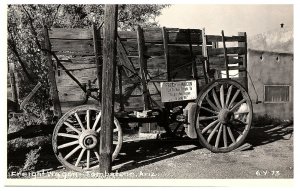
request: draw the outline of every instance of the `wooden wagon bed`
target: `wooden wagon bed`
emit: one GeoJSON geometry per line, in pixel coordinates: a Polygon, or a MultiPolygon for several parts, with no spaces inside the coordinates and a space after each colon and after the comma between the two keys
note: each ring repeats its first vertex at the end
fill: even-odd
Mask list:
{"type": "MultiPolygon", "coordinates": [[[[146,106],[159,107],[164,107],[161,101],[160,82],[167,81],[176,81],[193,79],[197,79],[198,83],[198,91],[209,81],[226,77],[226,60],[228,65],[229,74],[233,74],[232,78],[241,83],[247,90],[247,78],[246,74],[247,62],[247,55],[246,34],[240,32],[238,36],[234,36],[210,35],[206,35],[204,30],[196,29],[160,28],[146,28],[142,29],[137,27],[136,31],[118,31],[117,47],[118,65],[116,88],[115,92],[116,96],[116,100],[115,111],[126,110],[126,111],[141,110],[146,106]],[[145,99],[146,91],[151,95],[151,100],[145,99]],[[223,48],[222,40],[226,41],[226,49],[223,48]],[[141,78],[145,78],[147,83],[143,84],[141,78]],[[227,53],[224,57],[224,49],[227,53]]],[[[74,107],[82,104],[87,94],[83,90],[99,88],[96,78],[97,69],[95,63],[97,59],[101,63],[102,57],[99,51],[102,47],[103,34],[100,29],[78,29],[53,28],[48,30],[49,36],[45,38],[50,42],[51,46],[45,47],[55,53],[63,67],[52,57],[53,62],[56,66],[55,73],[55,79],[61,108],[63,113],[74,107]],[[67,73],[75,77],[82,86],[80,87],[67,73]]],[[[97,104],[97,100],[90,98],[86,104],[97,104]]]]}

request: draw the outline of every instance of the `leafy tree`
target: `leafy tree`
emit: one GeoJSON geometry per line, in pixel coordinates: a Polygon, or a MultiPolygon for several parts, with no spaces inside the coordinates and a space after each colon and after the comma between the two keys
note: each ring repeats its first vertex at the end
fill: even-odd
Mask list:
{"type": "MultiPolygon", "coordinates": [[[[43,28],[46,24],[47,27],[70,28],[90,28],[93,22],[99,26],[103,23],[104,9],[104,5],[80,5],[66,4],[62,5],[58,4],[53,5],[49,4],[45,5],[41,4],[32,4],[24,5],[8,5],[7,21],[8,23],[8,63],[15,63],[15,68],[18,73],[19,85],[19,96],[21,99],[27,95],[38,81],[43,83],[42,89],[35,97],[33,105],[27,107],[27,110],[38,115],[44,110],[49,109],[49,90],[47,78],[47,67],[45,63],[44,52],[42,51],[43,33],[43,28]]],[[[167,5],[141,4],[126,4],[122,5],[119,5],[119,29],[124,30],[134,30],[135,25],[140,25],[144,27],[148,26],[152,27],[158,25],[155,19],[167,5]]]]}

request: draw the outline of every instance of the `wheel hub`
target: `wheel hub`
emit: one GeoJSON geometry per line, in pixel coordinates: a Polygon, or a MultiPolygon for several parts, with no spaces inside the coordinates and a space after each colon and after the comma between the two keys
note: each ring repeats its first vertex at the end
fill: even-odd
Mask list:
{"type": "Polygon", "coordinates": [[[92,149],[96,147],[98,143],[98,137],[96,132],[92,130],[88,130],[84,131],[80,136],[79,139],[79,143],[81,146],[82,147],[88,149],[92,149]]]}
{"type": "Polygon", "coordinates": [[[232,112],[227,109],[222,109],[219,114],[218,117],[219,121],[223,124],[227,124],[229,122],[233,115],[233,112],[232,112]]]}

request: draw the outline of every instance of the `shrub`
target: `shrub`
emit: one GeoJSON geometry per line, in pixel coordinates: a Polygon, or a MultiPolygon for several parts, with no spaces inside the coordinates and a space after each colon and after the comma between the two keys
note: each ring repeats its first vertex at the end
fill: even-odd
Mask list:
{"type": "Polygon", "coordinates": [[[26,154],[26,158],[23,169],[25,171],[32,171],[36,169],[36,166],[38,162],[40,156],[40,152],[41,148],[40,146],[39,148],[31,150],[30,152],[26,154]]]}

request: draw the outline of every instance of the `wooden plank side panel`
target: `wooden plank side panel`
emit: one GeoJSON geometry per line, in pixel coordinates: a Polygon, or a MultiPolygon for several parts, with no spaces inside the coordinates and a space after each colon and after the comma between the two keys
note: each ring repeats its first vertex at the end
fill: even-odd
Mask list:
{"type": "MultiPolygon", "coordinates": [[[[174,79],[179,78],[183,78],[190,79],[192,76],[191,69],[192,71],[192,60],[190,56],[188,55],[171,55],[170,58],[170,63],[171,67],[170,70],[170,74],[174,79]]],[[[166,71],[167,73],[165,59],[162,55],[157,57],[153,57],[149,58],[147,62],[147,66],[148,72],[152,79],[158,80],[161,79],[161,80],[166,79],[166,71]]],[[[137,58],[131,58],[132,61],[134,65],[138,67],[138,65],[137,58]]],[[[202,74],[200,67],[197,71],[198,75],[202,75],[202,74]]]]}
{"type": "MultiPolygon", "coordinates": [[[[237,70],[244,71],[247,69],[242,66],[231,66],[229,65],[228,69],[231,70],[237,70]]],[[[211,67],[211,69],[220,70],[226,70],[226,67],[223,65],[210,65],[211,67]]]]}
{"type": "MultiPolygon", "coordinates": [[[[61,61],[61,62],[64,66],[67,69],[71,71],[81,70],[90,69],[96,69],[96,65],[94,64],[88,63],[90,62],[84,63],[85,62],[81,63],[77,63],[75,64],[72,62],[67,62],[61,61]]],[[[58,65],[58,69],[62,69],[59,67],[58,65]]]]}
{"type": "Polygon", "coordinates": [[[88,39],[92,40],[93,36],[92,34],[92,30],[91,29],[73,28],[51,28],[53,29],[49,30],[49,35],[50,39],[88,39]]]}
{"type": "Polygon", "coordinates": [[[182,78],[191,79],[192,77],[192,61],[193,61],[189,55],[176,55],[178,56],[172,55],[174,56],[170,56],[170,75],[172,79],[182,78]]]}
{"type": "Polygon", "coordinates": [[[57,39],[51,39],[51,45],[52,45],[51,49],[54,51],[63,51],[80,52],[92,52],[94,51],[93,46],[93,41],[91,40],[86,39],[82,40],[57,39]]]}
{"type": "MultiPolygon", "coordinates": [[[[209,58],[210,64],[215,65],[223,65],[225,64],[225,60],[224,57],[218,56],[212,56],[210,57],[209,58]]],[[[239,57],[228,56],[229,65],[230,64],[242,63],[243,62],[243,58],[239,57]]]]}
{"type": "MultiPolygon", "coordinates": [[[[164,49],[162,44],[150,43],[146,43],[145,46],[145,55],[150,56],[160,56],[164,54],[164,49]]],[[[190,54],[189,50],[189,46],[186,44],[173,44],[169,45],[169,54],[182,54],[182,55],[186,54],[190,54]]],[[[122,43],[127,52],[129,56],[138,56],[137,45],[136,41],[129,40],[127,41],[122,41],[122,43]]],[[[203,48],[199,45],[193,45],[193,54],[196,55],[200,55],[202,54],[201,50],[203,48]]]]}
{"type": "Polygon", "coordinates": [[[96,67],[95,62],[95,57],[93,56],[78,56],[74,57],[68,56],[69,57],[65,56],[63,57],[65,58],[61,58],[60,61],[62,64],[66,66],[67,65],[74,65],[75,68],[76,66],[77,65],[85,64],[90,65],[95,65],[96,67]]]}
{"type": "MultiPolygon", "coordinates": [[[[147,69],[163,68],[165,68],[165,61],[164,56],[153,56],[155,57],[151,57],[147,59],[147,69]]],[[[131,58],[131,62],[135,65],[133,66],[138,66],[138,58],[131,58]]]]}
{"type": "Polygon", "coordinates": [[[77,102],[82,103],[85,99],[85,94],[81,89],[80,87],[76,85],[71,85],[72,84],[68,85],[64,85],[58,86],[58,90],[59,98],[61,102],[77,102]]]}
{"type": "Polygon", "coordinates": [[[55,54],[58,56],[94,56],[94,53],[92,52],[77,52],[73,51],[75,52],[71,51],[55,51],[55,54]]]}
{"type": "MultiPolygon", "coordinates": [[[[127,105],[125,105],[125,111],[129,111],[142,110],[142,102],[140,98],[138,97],[133,97],[129,99],[127,105]]],[[[82,102],[78,101],[64,101],[66,102],[61,102],[62,112],[63,113],[65,113],[71,109],[75,108],[74,107],[82,105],[82,102]]],[[[90,105],[97,105],[98,103],[98,102],[92,99],[91,99],[85,104],[90,105]]],[[[118,102],[115,103],[114,111],[117,112],[119,111],[120,107],[118,102]]]]}
{"type": "MultiPolygon", "coordinates": [[[[147,69],[149,76],[150,74],[151,79],[155,79],[157,80],[161,79],[165,79],[166,75],[166,71],[165,60],[163,56],[159,56],[157,57],[152,57],[147,60],[147,69]]],[[[138,59],[136,58],[131,58],[132,63],[137,67],[135,68],[139,68],[138,61],[138,59]]]]}
{"type": "MultiPolygon", "coordinates": [[[[61,100],[62,105],[67,105],[65,104],[70,103],[69,106],[74,106],[74,107],[79,105],[82,104],[85,99],[85,94],[78,86],[74,85],[70,85],[66,86],[61,86],[58,88],[60,100],[61,100]]],[[[129,109],[127,108],[134,109],[143,108],[143,102],[141,94],[141,90],[139,93],[137,88],[136,91],[137,93],[133,93],[129,96],[128,97],[122,96],[123,97],[122,102],[123,100],[125,110],[129,109]]],[[[118,106],[119,100],[118,90],[115,93],[115,101],[118,106]]],[[[92,98],[89,98],[89,103],[93,102],[93,103],[97,104],[97,101],[92,98]]],[[[160,94],[154,93],[152,93],[152,95],[157,97],[161,95],[160,94]]],[[[118,88],[114,89],[117,90],[117,89],[118,88]]]]}
{"type": "MultiPolygon", "coordinates": [[[[247,39],[243,36],[226,36],[224,37],[226,42],[236,42],[234,41],[245,42],[246,40],[247,39]]],[[[206,35],[208,43],[209,42],[222,42],[222,36],[214,35],[206,35]]]]}
{"type": "Polygon", "coordinates": [[[201,32],[203,32],[199,29],[188,29],[174,28],[166,28],[167,32],[171,33],[172,32],[188,33],[190,32],[191,33],[199,33],[201,36],[201,32]]]}
{"type": "MultiPolygon", "coordinates": [[[[86,56],[93,55],[93,48],[92,41],[88,40],[82,41],[84,40],[63,40],[53,39],[52,42],[52,47],[53,51],[57,52],[57,55],[69,55],[86,56]]],[[[145,55],[150,56],[159,56],[164,54],[163,44],[160,44],[146,43],[145,54],[145,55]]],[[[122,43],[129,57],[135,56],[139,56],[138,55],[137,43],[133,41],[129,40],[130,41],[122,41],[122,43]]],[[[183,54],[181,55],[189,54],[189,48],[187,45],[179,44],[174,45],[174,44],[168,46],[170,47],[169,52],[171,54],[183,54]]],[[[196,55],[201,55],[202,51],[200,50],[203,48],[199,45],[194,45],[193,48],[193,54],[196,55]]]]}
{"type": "MultiPolygon", "coordinates": [[[[243,47],[228,47],[227,49],[226,47],[227,53],[228,54],[245,54],[246,52],[245,48],[243,47]]],[[[208,56],[212,56],[217,55],[224,54],[224,49],[222,48],[217,48],[213,49],[208,49],[208,56]]]]}
{"type": "MultiPolygon", "coordinates": [[[[81,83],[84,84],[84,83],[87,84],[88,82],[88,80],[94,81],[96,78],[96,69],[94,68],[88,68],[90,69],[86,69],[76,70],[70,71],[73,76],[81,83]]],[[[64,70],[57,70],[56,73],[56,82],[58,87],[69,86],[71,85],[78,86],[66,73],[64,70]]]]}
{"type": "MultiPolygon", "coordinates": [[[[169,43],[172,44],[188,44],[188,38],[187,29],[182,29],[175,31],[170,30],[166,29],[169,33],[169,43]]],[[[144,32],[145,43],[158,43],[162,44],[163,39],[162,38],[161,28],[157,28],[147,29],[147,28],[143,30],[144,32]]],[[[198,44],[202,41],[201,38],[201,30],[191,29],[191,42],[194,44],[198,44]]],[[[130,31],[118,31],[118,34],[120,38],[124,40],[127,39],[135,39],[137,38],[135,33],[130,31]]]]}
{"type": "MultiPolygon", "coordinates": [[[[93,40],[92,29],[72,28],[52,28],[49,32],[49,34],[51,41],[55,39],[59,40],[63,39],[68,40],[93,40]]],[[[202,41],[201,38],[201,30],[197,29],[167,29],[167,30],[169,34],[169,43],[175,43],[182,44],[180,43],[188,44],[188,30],[190,30],[191,34],[191,40],[193,44],[198,44],[202,41]]],[[[144,31],[145,42],[148,43],[162,43],[162,37],[161,28],[145,28],[144,31]]],[[[136,32],[134,31],[118,31],[118,36],[122,39],[137,39],[136,32]]],[[[101,37],[103,37],[103,34],[101,34],[101,37]]]]}

